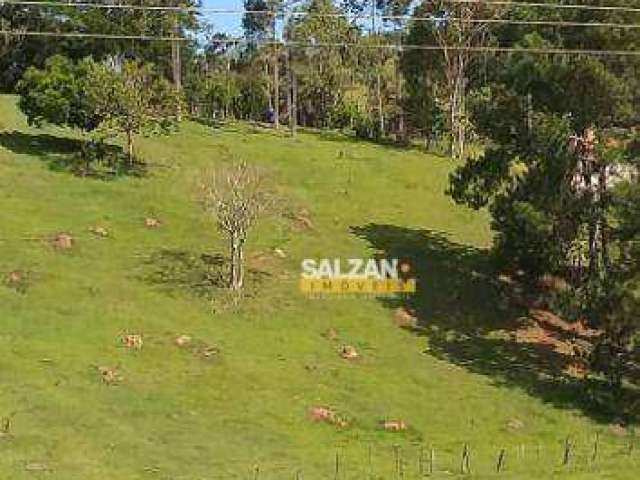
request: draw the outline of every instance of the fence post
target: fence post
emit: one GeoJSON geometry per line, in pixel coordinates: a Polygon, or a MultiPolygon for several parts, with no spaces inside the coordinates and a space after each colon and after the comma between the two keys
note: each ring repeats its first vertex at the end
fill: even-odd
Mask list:
{"type": "Polygon", "coordinates": [[[506,452],[504,448],[500,450],[498,457],[496,468],[497,473],[500,473],[503,468],[505,459],[506,452]]]}
{"type": "Polygon", "coordinates": [[[569,464],[570,459],[571,447],[572,447],[569,436],[565,439],[564,448],[563,461],[563,465],[566,466],[569,464]]]}
{"type": "Polygon", "coordinates": [[[432,475],[433,475],[435,467],[435,450],[432,446],[432,448],[430,448],[429,469],[429,474],[432,475]]]}
{"type": "Polygon", "coordinates": [[[400,480],[402,475],[401,472],[401,465],[400,448],[398,444],[394,445],[393,446],[395,465],[396,475],[396,479],[400,480]]]}
{"type": "Polygon", "coordinates": [[[465,443],[463,449],[461,463],[461,473],[463,474],[470,473],[470,453],[468,444],[465,443]]]}
{"type": "Polygon", "coordinates": [[[596,433],[596,434],[593,447],[592,462],[596,462],[599,450],[599,433],[596,433]]]}

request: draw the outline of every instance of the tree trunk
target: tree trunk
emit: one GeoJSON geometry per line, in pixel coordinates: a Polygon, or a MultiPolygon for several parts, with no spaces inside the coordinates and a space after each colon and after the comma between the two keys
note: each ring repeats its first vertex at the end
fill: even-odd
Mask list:
{"type": "Polygon", "coordinates": [[[231,261],[230,270],[230,286],[232,290],[237,291],[242,289],[244,281],[244,256],[243,252],[244,244],[244,239],[240,232],[232,232],[230,239],[230,257],[231,261]]]}
{"type": "Polygon", "coordinates": [[[297,128],[298,118],[298,100],[297,96],[298,92],[297,87],[297,78],[295,72],[292,68],[291,73],[291,88],[292,102],[290,116],[290,123],[292,134],[295,136],[297,128]]]}
{"type": "Polygon", "coordinates": [[[277,130],[280,124],[280,96],[279,73],[279,66],[278,49],[274,44],[273,74],[274,88],[274,126],[277,130]]]}
{"type": "MultiPolygon", "coordinates": [[[[269,93],[268,97],[269,105],[269,109],[272,109],[274,104],[273,97],[273,92],[271,88],[268,88],[267,89],[269,93]]],[[[265,74],[267,78],[267,82],[268,82],[269,74],[270,76],[269,70],[269,66],[268,59],[266,59],[265,62],[265,74]]],[[[268,83],[267,83],[267,87],[268,87],[268,83]]]]}
{"type": "Polygon", "coordinates": [[[134,145],[133,134],[131,131],[127,131],[127,154],[128,162],[130,166],[133,165],[134,161],[134,145]]]}
{"type": "Polygon", "coordinates": [[[607,204],[607,164],[600,164],[599,186],[599,211],[600,221],[599,230],[600,234],[601,254],[602,271],[605,276],[607,275],[610,266],[609,245],[608,238],[609,232],[609,228],[606,216],[607,204]]]}
{"type": "Polygon", "coordinates": [[[466,87],[465,83],[466,81],[465,77],[461,75],[459,81],[458,105],[457,124],[457,139],[458,149],[457,147],[458,158],[462,159],[464,157],[466,141],[466,124],[465,126],[466,112],[465,96],[466,87]]]}
{"type": "Polygon", "coordinates": [[[450,156],[453,158],[457,158],[456,125],[457,127],[456,116],[457,108],[456,104],[457,100],[457,96],[455,86],[454,87],[451,92],[450,97],[450,120],[449,118],[450,126],[450,156]]]}
{"type": "Polygon", "coordinates": [[[598,272],[598,250],[597,246],[598,236],[598,215],[596,211],[595,198],[592,179],[593,171],[593,161],[589,158],[583,158],[583,177],[585,184],[585,188],[591,210],[589,213],[587,228],[588,236],[589,278],[595,278],[598,272]]]}
{"type": "Polygon", "coordinates": [[[233,232],[230,239],[230,258],[231,262],[230,267],[230,286],[232,290],[238,290],[241,288],[239,268],[239,256],[240,244],[239,237],[237,232],[233,232]]]}
{"type": "Polygon", "coordinates": [[[378,72],[376,81],[377,83],[377,90],[378,106],[379,128],[379,136],[382,138],[385,134],[385,122],[383,104],[381,88],[381,77],[378,72]]]}
{"type": "Polygon", "coordinates": [[[528,93],[526,97],[526,123],[527,129],[530,133],[533,129],[533,97],[531,93],[528,93]]]}
{"type": "Polygon", "coordinates": [[[293,69],[293,64],[291,52],[290,46],[287,50],[286,65],[288,78],[287,99],[287,104],[289,119],[289,125],[292,135],[295,135],[296,125],[297,118],[296,120],[295,95],[294,91],[295,89],[294,83],[295,81],[293,69]]]}
{"type": "Polygon", "coordinates": [[[465,103],[466,91],[465,59],[462,51],[450,56],[448,50],[445,49],[446,73],[446,77],[448,86],[449,106],[449,116],[450,154],[452,158],[460,159],[464,156],[466,127],[465,123],[466,111],[465,103]]]}
{"type": "MultiPolygon", "coordinates": [[[[171,43],[172,65],[174,85],[177,95],[176,113],[178,122],[182,121],[182,115],[180,98],[180,94],[182,90],[181,63],[180,40],[173,40],[171,43]]],[[[175,38],[179,37],[178,17],[175,14],[174,19],[173,34],[175,38]]]]}
{"type": "Polygon", "coordinates": [[[397,126],[399,139],[404,142],[406,140],[407,136],[405,132],[404,111],[403,104],[403,78],[401,70],[400,72],[399,60],[398,58],[396,67],[397,83],[397,104],[399,108],[398,119],[398,124],[397,126]]]}
{"type": "Polygon", "coordinates": [[[465,146],[465,126],[464,122],[465,116],[465,101],[466,85],[464,56],[462,52],[458,52],[456,62],[455,73],[454,94],[456,98],[454,104],[454,140],[456,144],[456,154],[454,158],[463,158],[465,146]]]}
{"type": "Polygon", "coordinates": [[[236,290],[242,289],[244,282],[244,241],[240,241],[237,251],[237,286],[236,290]]]}

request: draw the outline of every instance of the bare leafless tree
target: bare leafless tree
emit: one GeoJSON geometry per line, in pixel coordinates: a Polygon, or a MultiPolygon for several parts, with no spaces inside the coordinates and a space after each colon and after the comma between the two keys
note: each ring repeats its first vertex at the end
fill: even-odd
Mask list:
{"type": "Polygon", "coordinates": [[[245,162],[239,162],[218,169],[206,171],[202,174],[199,180],[200,199],[204,209],[216,223],[218,230],[229,240],[230,260],[230,269],[229,286],[235,291],[241,290],[244,283],[244,248],[249,231],[255,224],[262,214],[267,211],[272,203],[272,197],[265,186],[265,175],[257,168],[249,165],[245,162]]]}
{"type": "Polygon", "coordinates": [[[434,16],[434,31],[436,40],[442,51],[444,62],[447,119],[448,129],[451,136],[450,153],[453,158],[460,158],[464,155],[468,122],[466,104],[468,76],[474,50],[486,44],[488,37],[487,33],[492,20],[501,14],[504,8],[480,1],[474,1],[455,3],[444,1],[436,1],[432,7],[432,12],[434,16]]]}

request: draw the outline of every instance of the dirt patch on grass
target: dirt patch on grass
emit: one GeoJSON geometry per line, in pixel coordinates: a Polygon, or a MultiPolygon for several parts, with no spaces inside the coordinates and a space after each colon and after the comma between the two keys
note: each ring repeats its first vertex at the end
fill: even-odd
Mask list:
{"type": "Polygon", "coordinates": [[[314,224],[311,218],[310,212],[305,209],[301,209],[296,211],[291,211],[285,212],[284,216],[290,221],[295,231],[311,231],[315,230],[314,224]]]}
{"type": "Polygon", "coordinates": [[[399,419],[395,420],[383,420],[379,422],[380,428],[388,432],[396,432],[405,431],[407,428],[407,424],[402,420],[399,419]]]}
{"type": "Polygon", "coordinates": [[[13,270],[6,274],[4,279],[4,283],[6,287],[10,288],[20,293],[25,293],[30,285],[30,276],[28,272],[21,270],[13,270]]]}
{"type": "Polygon", "coordinates": [[[582,321],[568,322],[549,311],[538,309],[531,309],[528,317],[523,319],[523,324],[512,334],[517,343],[542,346],[548,349],[550,353],[555,353],[560,359],[559,367],[564,374],[576,378],[584,378],[589,374],[588,358],[593,347],[593,342],[602,332],[589,328],[582,321]]]}
{"type": "Polygon", "coordinates": [[[190,335],[182,334],[174,338],[174,344],[181,349],[187,350],[195,357],[204,360],[215,360],[220,358],[222,353],[221,349],[218,346],[209,344],[201,340],[193,339],[190,335]]]}
{"type": "Polygon", "coordinates": [[[350,360],[354,360],[359,359],[360,355],[357,350],[353,346],[349,345],[345,345],[341,347],[340,351],[340,355],[343,359],[350,360]]]}
{"type": "Polygon", "coordinates": [[[339,414],[333,409],[329,407],[320,406],[316,406],[311,409],[310,413],[310,417],[311,421],[315,422],[319,422],[326,423],[340,427],[344,427],[348,426],[348,422],[346,418],[339,414]]]}
{"type": "Polygon", "coordinates": [[[67,233],[57,233],[50,238],[49,243],[52,248],[56,251],[62,252],[71,250],[75,244],[75,240],[71,234],[67,233]]]}
{"type": "Polygon", "coordinates": [[[141,350],[143,346],[143,339],[142,335],[138,334],[126,334],[122,336],[122,342],[126,348],[134,350],[141,350]]]}
{"type": "Polygon", "coordinates": [[[327,340],[334,341],[338,339],[339,337],[337,330],[333,328],[330,328],[323,332],[322,336],[326,338],[327,340]]]}
{"type": "Polygon", "coordinates": [[[93,234],[98,237],[105,238],[109,237],[109,231],[104,227],[99,226],[89,227],[89,232],[93,234]]]}
{"type": "Polygon", "coordinates": [[[161,221],[157,218],[153,217],[146,217],[144,221],[144,223],[146,227],[151,229],[158,228],[162,225],[161,221]]]}
{"type": "Polygon", "coordinates": [[[393,323],[398,327],[408,329],[414,329],[418,327],[418,319],[415,310],[403,307],[399,307],[394,311],[393,318],[393,323]]]}
{"type": "Polygon", "coordinates": [[[103,383],[107,385],[116,385],[120,383],[123,379],[122,375],[117,368],[113,367],[101,366],[96,367],[99,374],[103,383]]]}

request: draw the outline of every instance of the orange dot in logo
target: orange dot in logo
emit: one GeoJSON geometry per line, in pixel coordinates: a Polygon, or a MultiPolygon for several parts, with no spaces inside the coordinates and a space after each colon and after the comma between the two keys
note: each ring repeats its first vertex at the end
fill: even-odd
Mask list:
{"type": "Polygon", "coordinates": [[[400,266],[400,268],[401,272],[406,274],[407,273],[411,270],[411,266],[407,263],[402,263],[400,266]]]}

